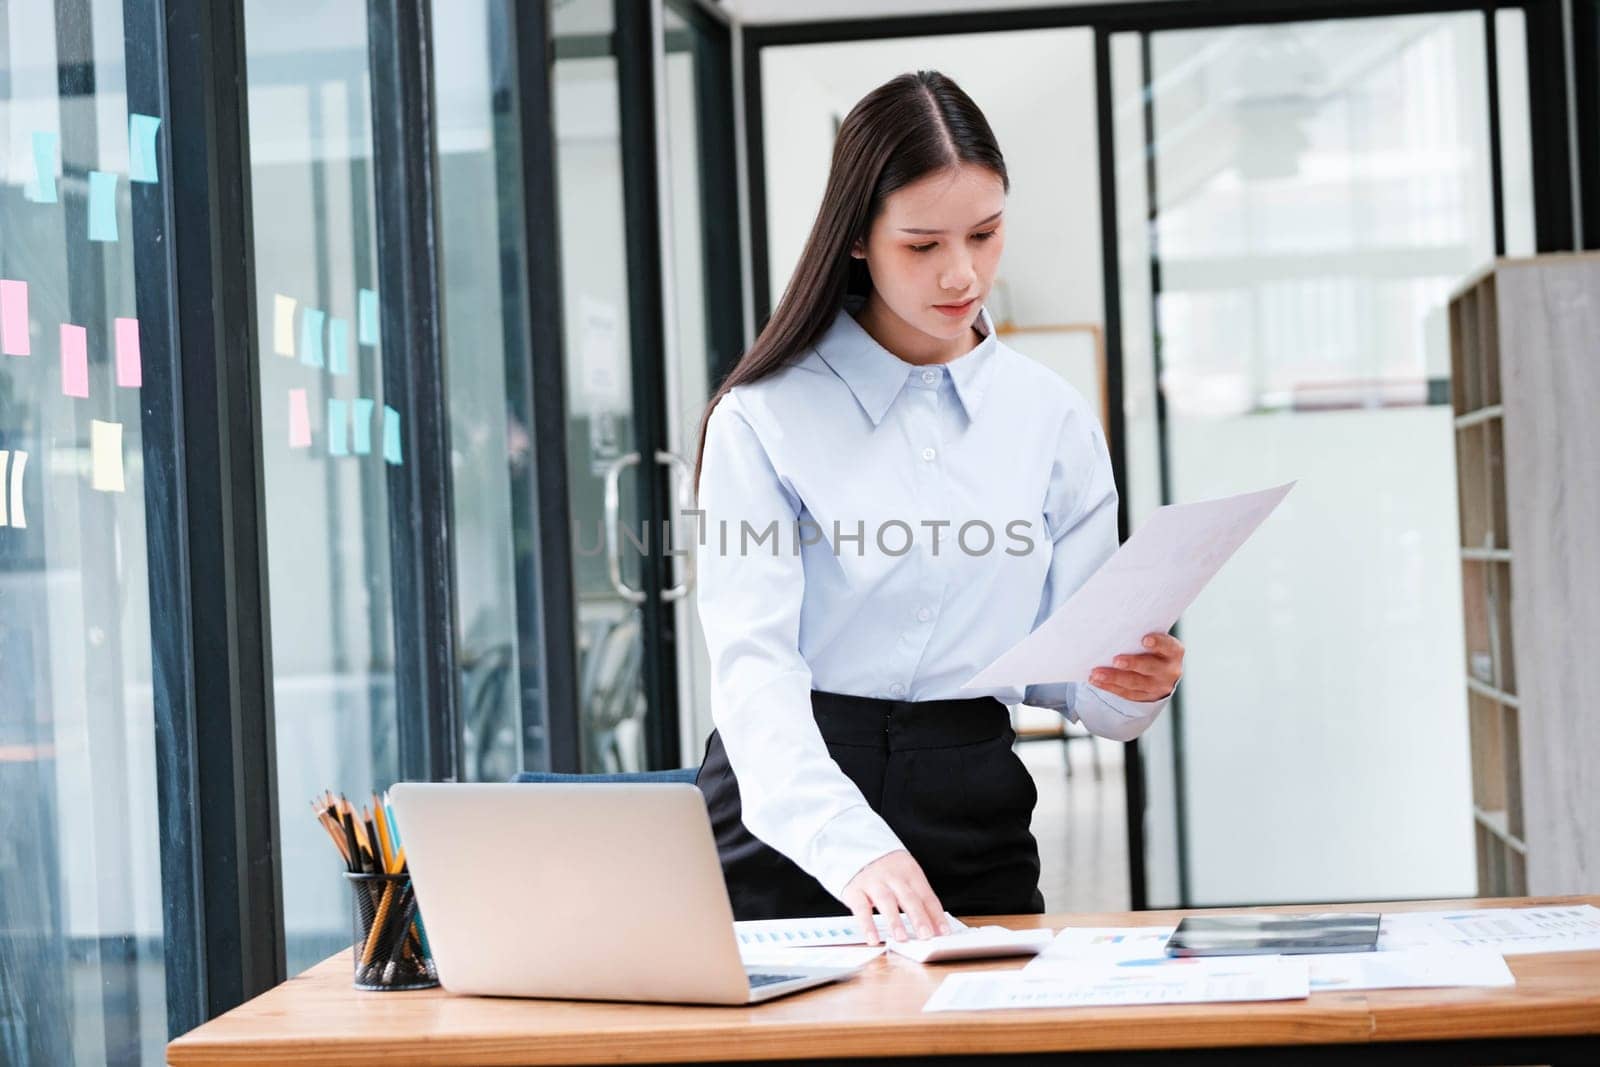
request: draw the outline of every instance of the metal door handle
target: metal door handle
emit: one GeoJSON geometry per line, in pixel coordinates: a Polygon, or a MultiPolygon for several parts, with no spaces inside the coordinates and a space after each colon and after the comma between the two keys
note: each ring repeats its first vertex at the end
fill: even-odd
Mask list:
{"type": "MultiPolygon", "coordinates": [[[[689,509],[692,474],[688,465],[684,459],[671,451],[659,450],[655,454],[656,461],[668,466],[673,475],[672,482],[674,490],[675,516],[670,528],[675,529],[679,518],[689,509]]],[[[662,590],[661,597],[662,602],[673,602],[686,596],[694,584],[694,556],[692,552],[683,556],[684,566],[681,584],[662,590]]]]}
{"type": "Polygon", "coordinates": [[[644,593],[629,586],[623,581],[617,534],[620,517],[620,475],[623,468],[639,464],[642,458],[637,451],[617,457],[606,469],[604,476],[604,533],[610,582],[619,596],[632,604],[642,604],[647,599],[644,593]]]}

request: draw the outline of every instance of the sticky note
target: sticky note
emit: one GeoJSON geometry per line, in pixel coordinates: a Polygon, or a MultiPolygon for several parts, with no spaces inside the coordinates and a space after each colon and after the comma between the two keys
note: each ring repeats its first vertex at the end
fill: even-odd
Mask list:
{"type": "Polygon", "coordinates": [[[29,323],[28,282],[15,280],[0,280],[0,351],[7,355],[27,356],[31,354],[29,323]]]}
{"type": "Polygon", "coordinates": [[[328,453],[333,456],[344,456],[349,455],[348,433],[349,423],[346,401],[330,397],[327,403],[327,419],[328,453]]]}
{"type": "Polygon", "coordinates": [[[118,239],[116,200],[116,189],[117,177],[115,173],[100,171],[89,171],[89,213],[88,236],[91,241],[111,242],[118,239]]]}
{"type": "Polygon", "coordinates": [[[115,423],[91,420],[91,485],[94,490],[113,492],[125,492],[122,450],[123,427],[121,423],[115,423]]]}
{"type": "Polygon", "coordinates": [[[353,451],[358,455],[370,455],[372,446],[372,435],[371,431],[375,402],[368,398],[358,398],[352,402],[353,410],[354,432],[353,451]]]}
{"type": "Polygon", "coordinates": [[[275,354],[292,358],[295,354],[294,319],[297,302],[294,298],[275,293],[274,302],[274,350],[275,354]]]}
{"type": "Polygon", "coordinates": [[[27,191],[28,199],[40,203],[58,203],[57,185],[55,178],[58,134],[47,131],[35,131],[32,136],[35,175],[27,191]]]}
{"type": "Polygon", "coordinates": [[[305,448],[311,444],[311,436],[307,393],[305,389],[291,389],[288,394],[289,398],[289,424],[288,435],[290,448],[305,448]]]}
{"type": "Polygon", "coordinates": [[[142,367],[138,319],[133,318],[115,318],[114,323],[117,385],[126,388],[139,388],[142,384],[142,367]]]}
{"type": "Polygon", "coordinates": [[[358,342],[365,345],[376,345],[380,341],[378,294],[374,290],[361,288],[358,293],[358,342]]]}
{"type": "Polygon", "coordinates": [[[89,398],[86,328],[64,323],[60,327],[60,353],[61,387],[63,395],[78,398],[89,398]]]}
{"type": "Polygon", "coordinates": [[[400,465],[403,461],[400,430],[400,415],[394,408],[384,405],[384,455],[387,462],[394,465],[400,465]]]}
{"type": "Polygon", "coordinates": [[[24,477],[29,455],[26,451],[15,451],[12,455],[11,469],[9,479],[9,502],[10,524],[15,529],[25,529],[27,525],[24,504],[24,477]]]}
{"type": "Polygon", "coordinates": [[[328,321],[327,365],[330,372],[339,375],[348,374],[348,352],[349,324],[347,319],[332,316],[328,321]]]}
{"type": "Polygon", "coordinates": [[[129,182],[159,182],[156,138],[161,120],[157,117],[131,112],[129,118],[129,182]]]}
{"type": "Polygon", "coordinates": [[[325,312],[319,309],[308,307],[303,311],[300,338],[300,359],[303,364],[319,367],[324,366],[323,337],[323,327],[325,319],[325,312]]]}

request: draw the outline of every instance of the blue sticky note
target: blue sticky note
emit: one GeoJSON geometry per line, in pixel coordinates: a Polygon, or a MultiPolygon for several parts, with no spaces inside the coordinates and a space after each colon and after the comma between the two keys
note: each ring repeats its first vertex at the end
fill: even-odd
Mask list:
{"type": "Polygon", "coordinates": [[[358,455],[367,455],[371,454],[372,440],[371,427],[375,403],[371,398],[356,398],[352,405],[354,425],[354,452],[358,455]]]}
{"type": "Polygon", "coordinates": [[[32,136],[35,176],[28,191],[28,199],[40,203],[58,203],[58,197],[55,173],[57,150],[59,139],[56,133],[48,131],[35,131],[32,136]]]}
{"type": "Polygon", "coordinates": [[[303,314],[299,347],[302,364],[319,367],[324,366],[323,327],[326,316],[322,310],[306,307],[303,314]]]}
{"type": "Polygon", "coordinates": [[[131,112],[129,118],[129,182],[159,182],[156,138],[161,120],[157,117],[131,112]]]}
{"type": "Polygon", "coordinates": [[[88,238],[93,241],[109,242],[118,240],[116,197],[117,174],[111,172],[89,171],[89,211],[88,238]]]}
{"type": "Polygon", "coordinates": [[[343,375],[348,373],[348,363],[347,358],[349,330],[348,320],[338,317],[329,317],[328,322],[328,336],[327,365],[332,374],[343,375]]]}
{"type": "Polygon", "coordinates": [[[387,462],[394,465],[399,465],[403,463],[400,429],[400,415],[394,408],[384,405],[384,455],[387,462]]]}
{"type": "Polygon", "coordinates": [[[349,424],[346,402],[340,399],[330,398],[327,402],[327,433],[329,454],[333,456],[349,456],[348,437],[349,424]]]}
{"type": "Polygon", "coordinates": [[[378,345],[380,336],[379,323],[378,294],[373,290],[361,288],[358,294],[358,339],[360,344],[371,345],[378,345]]]}

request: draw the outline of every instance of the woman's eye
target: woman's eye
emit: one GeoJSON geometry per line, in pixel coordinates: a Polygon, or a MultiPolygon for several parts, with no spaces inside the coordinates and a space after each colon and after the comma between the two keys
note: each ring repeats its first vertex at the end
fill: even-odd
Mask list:
{"type": "Polygon", "coordinates": [[[978,233],[973,235],[975,239],[982,240],[987,240],[993,237],[997,231],[991,230],[978,233]]]}
{"type": "Polygon", "coordinates": [[[935,243],[929,243],[929,244],[909,246],[911,251],[919,253],[928,251],[935,247],[935,243]]]}

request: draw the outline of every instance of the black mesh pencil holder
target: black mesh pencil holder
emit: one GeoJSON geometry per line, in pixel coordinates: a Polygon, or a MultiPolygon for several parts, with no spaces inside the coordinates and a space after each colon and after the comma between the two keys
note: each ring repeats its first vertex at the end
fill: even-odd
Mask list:
{"type": "Polygon", "coordinates": [[[438,987],[437,973],[418,914],[415,895],[409,874],[370,874],[345,872],[353,892],[354,945],[352,949],[354,965],[354,987],[363,990],[412,990],[438,987]]]}

